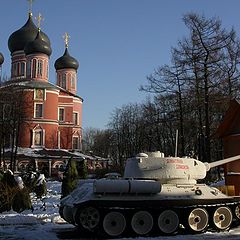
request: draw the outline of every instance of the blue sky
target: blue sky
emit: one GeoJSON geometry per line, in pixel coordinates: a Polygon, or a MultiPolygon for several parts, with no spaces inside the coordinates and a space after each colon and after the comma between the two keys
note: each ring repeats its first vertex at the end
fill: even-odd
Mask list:
{"type": "MultiPolygon", "coordinates": [[[[62,36],[67,31],[70,36],[69,53],[81,62],[78,71],[78,94],[84,99],[83,110],[83,127],[105,128],[114,109],[128,103],[141,103],[148,96],[139,90],[140,85],[146,84],[146,76],[153,72],[154,68],[164,64],[168,64],[171,56],[170,51],[172,46],[176,46],[177,41],[188,35],[188,31],[182,20],[183,14],[191,12],[203,14],[207,17],[219,17],[222,21],[223,26],[229,29],[233,26],[239,37],[240,31],[240,0],[235,0],[116,0],[34,0],[33,5],[33,15],[37,16],[40,11],[44,18],[41,28],[50,38],[53,52],[50,59],[50,82],[56,83],[54,61],[64,53],[64,44],[62,36]]],[[[4,75],[10,76],[10,65],[11,59],[7,44],[10,34],[23,26],[27,20],[29,4],[27,0],[1,0],[0,15],[0,50],[5,58],[2,71],[4,75]]]]}

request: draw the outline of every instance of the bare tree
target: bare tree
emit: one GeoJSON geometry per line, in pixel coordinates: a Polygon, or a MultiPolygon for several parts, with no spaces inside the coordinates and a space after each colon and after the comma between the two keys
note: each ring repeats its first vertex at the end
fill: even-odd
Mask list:
{"type": "Polygon", "coordinates": [[[143,132],[142,134],[144,128],[142,122],[141,106],[137,104],[128,104],[116,109],[112,112],[112,116],[109,122],[109,127],[113,134],[113,141],[116,147],[116,156],[119,161],[120,165],[123,167],[124,161],[127,157],[132,156],[139,152],[143,149],[143,132]]]}
{"type": "Polygon", "coordinates": [[[177,47],[172,49],[172,66],[167,66],[159,67],[158,70],[148,77],[148,85],[140,89],[153,92],[161,96],[171,95],[175,100],[178,106],[176,109],[179,121],[181,149],[182,154],[186,153],[190,140],[187,136],[190,135],[193,139],[197,139],[195,148],[192,141],[192,148],[196,153],[200,160],[211,161],[211,151],[212,141],[211,137],[216,126],[219,122],[219,116],[222,115],[226,108],[227,102],[230,97],[234,97],[239,90],[239,73],[238,68],[239,62],[239,41],[236,37],[234,30],[228,31],[222,28],[220,20],[216,18],[206,19],[205,17],[190,13],[183,17],[184,24],[189,28],[190,36],[179,41],[177,47]],[[228,94],[222,89],[228,89],[228,94]],[[195,131],[191,133],[192,129],[190,123],[195,131]],[[220,101],[225,104],[219,104],[220,101]]]}
{"type": "Polygon", "coordinates": [[[183,156],[185,155],[185,148],[184,125],[184,101],[183,96],[186,82],[185,71],[182,65],[178,61],[177,56],[173,50],[172,55],[172,61],[173,65],[171,66],[165,65],[161,67],[154,71],[154,74],[152,74],[147,77],[148,85],[142,86],[140,88],[141,91],[145,91],[154,93],[159,95],[163,97],[171,96],[171,97],[175,102],[175,108],[177,115],[177,119],[178,123],[175,127],[180,130],[180,155],[183,156]]]}
{"type": "Polygon", "coordinates": [[[10,169],[14,172],[16,168],[16,163],[17,165],[16,158],[19,139],[19,136],[21,125],[24,121],[25,117],[25,112],[29,105],[25,101],[24,94],[24,90],[19,87],[14,89],[4,88],[1,89],[0,94],[0,103],[1,101],[0,110],[1,115],[0,118],[0,146],[1,150],[0,161],[0,166],[3,162],[3,167],[6,168],[6,161],[5,154],[6,156],[6,151],[8,148],[11,155],[7,157],[10,159],[10,169]]]}

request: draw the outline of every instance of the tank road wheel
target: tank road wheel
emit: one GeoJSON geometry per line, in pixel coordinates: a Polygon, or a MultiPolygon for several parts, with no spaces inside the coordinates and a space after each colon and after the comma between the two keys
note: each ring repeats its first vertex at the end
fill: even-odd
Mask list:
{"type": "Polygon", "coordinates": [[[95,208],[91,207],[86,207],[80,212],[79,217],[80,224],[81,224],[83,228],[90,230],[94,229],[99,223],[100,217],[99,211],[95,208]]]}
{"type": "Polygon", "coordinates": [[[240,220],[240,205],[237,205],[235,209],[235,214],[238,220],[240,220]]]}
{"type": "Polygon", "coordinates": [[[225,230],[226,229],[231,225],[233,218],[232,213],[230,209],[231,208],[225,207],[220,207],[216,209],[213,215],[213,222],[216,228],[221,230],[225,230]]]}
{"type": "Polygon", "coordinates": [[[166,234],[171,234],[175,232],[178,229],[179,225],[179,218],[177,214],[174,211],[170,210],[165,210],[159,215],[158,220],[158,226],[161,231],[166,234]]]}
{"type": "Polygon", "coordinates": [[[133,228],[134,232],[140,235],[144,235],[150,232],[153,226],[153,218],[151,214],[149,212],[145,211],[137,211],[133,216],[131,222],[132,230],[133,228]]]}
{"type": "Polygon", "coordinates": [[[126,222],[125,218],[123,214],[119,212],[110,212],[104,217],[103,224],[103,228],[106,233],[111,236],[114,237],[121,235],[124,231],[126,227],[126,222]]]}
{"type": "Polygon", "coordinates": [[[190,213],[188,219],[188,224],[191,230],[195,231],[196,232],[202,232],[208,225],[208,223],[209,219],[208,214],[206,210],[201,208],[194,208],[190,213]]]}

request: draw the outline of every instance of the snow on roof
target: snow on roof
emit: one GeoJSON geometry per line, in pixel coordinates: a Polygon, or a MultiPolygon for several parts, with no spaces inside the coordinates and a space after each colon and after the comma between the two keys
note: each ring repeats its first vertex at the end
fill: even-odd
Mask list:
{"type": "MultiPolygon", "coordinates": [[[[83,159],[94,160],[106,161],[109,159],[102,158],[95,156],[86,155],[80,152],[75,150],[57,149],[37,148],[24,148],[18,147],[17,154],[17,156],[21,157],[38,158],[64,158],[68,159],[72,157],[75,158],[83,160],[83,159]]],[[[5,151],[7,154],[11,152],[11,149],[6,149],[5,151]]]]}
{"type": "Polygon", "coordinates": [[[81,157],[84,159],[95,160],[95,158],[91,156],[83,154],[83,153],[76,151],[72,151],[70,152],[76,156],[81,157]]]}

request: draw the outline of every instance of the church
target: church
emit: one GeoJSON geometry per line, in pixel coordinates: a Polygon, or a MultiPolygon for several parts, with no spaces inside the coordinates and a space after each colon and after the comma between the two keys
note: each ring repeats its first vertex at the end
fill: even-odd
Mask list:
{"type": "MultiPolygon", "coordinates": [[[[24,105],[29,109],[25,112],[24,121],[21,127],[18,146],[23,148],[36,147],[72,149],[80,149],[82,137],[82,107],[83,99],[77,95],[77,72],[79,65],[78,61],[68,53],[68,33],[65,34],[65,50],[62,56],[57,59],[54,66],[56,70],[56,84],[50,83],[48,74],[49,72],[49,58],[52,51],[50,41],[48,37],[40,28],[41,15],[39,15],[39,27],[35,25],[32,18],[32,13],[30,12],[27,21],[24,26],[11,34],[8,40],[8,45],[11,55],[11,78],[1,86],[1,89],[17,89],[18,86],[24,87],[23,99],[24,105]]],[[[0,57],[0,63],[4,62],[2,54],[0,57]]]]}
{"type": "MultiPolygon", "coordinates": [[[[22,27],[11,34],[8,40],[8,46],[11,56],[11,76],[9,80],[1,83],[0,92],[7,92],[19,97],[19,92],[21,92],[21,102],[24,109],[24,116],[19,128],[17,139],[17,146],[22,151],[31,149],[36,151],[45,150],[44,156],[49,155],[45,152],[50,149],[52,150],[68,150],[80,152],[82,140],[82,109],[83,99],[77,95],[77,72],[79,65],[78,61],[70,55],[68,48],[69,44],[69,36],[66,32],[64,37],[65,43],[65,49],[63,49],[63,55],[56,59],[54,66],[56,71],[55,85],[49,81],[49,64],[49,58],[52,52],[50,38],[40,29],[41,15],[38,16],[38,27],[33,21],[32,11],[30,9],[27,21],[22,27]]],[[[9,108],[6,99],[0,103],[3,109],[3,120],[9,108]]],[[[4,56],[0,53],[0,74],[4,60],[4,56]]],[[[55,154],[49,154],[53,157],[59,153],[55,152],[55,154]]],[[[13,140],[9,139],[9,145],[11,145],[13,140]]],[[[66,151],[60,156],[66,155],[66,151]]]]}

